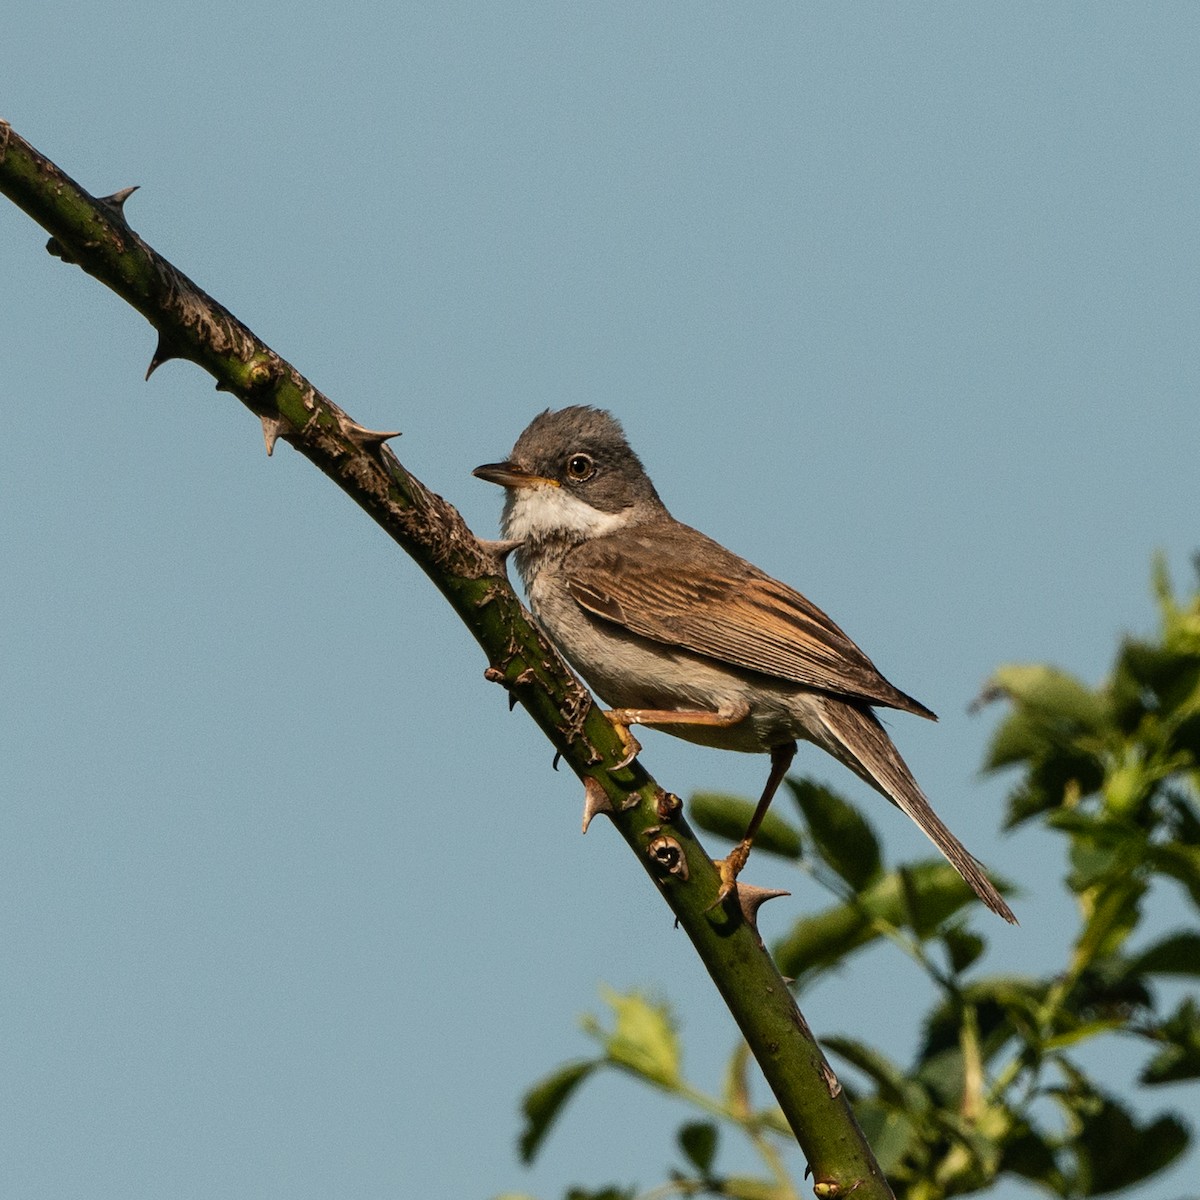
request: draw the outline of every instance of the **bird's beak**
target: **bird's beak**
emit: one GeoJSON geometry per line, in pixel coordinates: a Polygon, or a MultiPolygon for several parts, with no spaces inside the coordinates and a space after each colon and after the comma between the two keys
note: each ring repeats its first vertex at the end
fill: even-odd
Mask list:
{"type": "Polygon", "coordinates": [[[531,473],[520,468],[510,462],[502,462],[481,465],[472,472],[475,477],[509,488],[530,488],[542,485],[560,486],[557,480],[552,479],[531,473]]]}

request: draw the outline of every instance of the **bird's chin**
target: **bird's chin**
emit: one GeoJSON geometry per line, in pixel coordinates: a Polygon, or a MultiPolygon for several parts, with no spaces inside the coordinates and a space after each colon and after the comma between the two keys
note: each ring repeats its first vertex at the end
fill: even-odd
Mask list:
{"type": "Polygon", "coordinates": [[[591,506],[565,488],[546,483],[507,489],[501,522],[504,536],[509,539],[524,541],[540,541],[559,537],[574,540],[584,540],[613,532],[626,524],[626,518],[620,514],[605,513],[591,506]]]}

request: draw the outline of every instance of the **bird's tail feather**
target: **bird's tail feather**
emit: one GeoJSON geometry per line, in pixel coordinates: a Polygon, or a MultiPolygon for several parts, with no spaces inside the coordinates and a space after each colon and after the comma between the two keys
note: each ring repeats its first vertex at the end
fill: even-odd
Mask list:
{"type": "Polygon", "coordinates": [[[838,745],[829,748],[847,766],[906,813],[929,838],[987,906],[1010,923],[1017,924],[1015,916],[975,859],[935,813],[881,724],[870,709],[828,698],[823,705],[827,729],[838,745]]]}

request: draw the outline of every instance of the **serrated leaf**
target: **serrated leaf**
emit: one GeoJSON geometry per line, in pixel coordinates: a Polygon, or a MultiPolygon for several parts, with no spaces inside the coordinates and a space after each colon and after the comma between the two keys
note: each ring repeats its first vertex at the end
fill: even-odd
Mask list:
{"type": "Polygon", "coordinates": [[[835,792],[810,780],[789,778],[786,782],[807,823],[813,842],[824,861],[842,878],[857,890],[861,890],[880,876],[882,869],[880,846],[871,826],[858,810],[835,792]]]}
{"type": "MultiPolygon", "coordinates": [[[[740,841],[745,834],[756,806],[746,799],[722,793],[702,792],[693,795],[688,806],[690,817],[702,829],[733,842],[740,841]]],[[[756,851],[765,851],[794,861],[802,858],[803,844],[801,833],[773,809],[769,809],[755,837],[754,846],[756,851]]]]}
{"type": "Polygon", "coordinates": [[[677,1137],[681,1150],[704,1178],[710,1175],[718,1143],[718,1128],[712,1121],[686,1123],[679,1131],[677,1137]]]}
{"type": "Polygon", "coordinates": [[[669,1006],[652,1002],[636,991],[623,994],[604,987],[601,994],[614,1013],[615,1023],[612,1031],[606,1033],[593,1025],[590,1030],[601,1040],[607,1060],[671,1091],[677,1088],[680,1081],[680,1051],[676,1029],[669,1006]]]}
{"type": "Polygon", "coordinates": [[[1128,967],[1130,973],[1167,975],[1200,976],[1200,933],[1189,931],[1178,931],[1161,939],[1133,958],[1128,967]]]}
{"type": "Polygon", "coordinates": [[[525,1125],[518,1142],[521,1161],[528,1164],[533,1161],[550,1129],[565,1105],[578,1087],[599,1064],[594,1059],[567,1064],[544,1079],[527,1092],[522,1102],[522,1111],[525,1117],[525,1125]]]}

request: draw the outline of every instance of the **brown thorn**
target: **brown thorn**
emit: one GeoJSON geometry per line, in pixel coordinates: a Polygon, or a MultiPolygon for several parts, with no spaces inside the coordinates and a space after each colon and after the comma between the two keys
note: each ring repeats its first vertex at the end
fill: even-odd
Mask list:
{"type": "Polygon", "coordinates": [[[477,539],[479,545],[484,551],[495,555],[503,561],[507,556],[524,544],[522,539],[495,540],[477,539]]]}
{"type": "Polygon", "coordinates": [[[184,357],[178,350],[174,348],[161,331],[150,363],[143,378],[148,381],[152,374],[164,363],[173,359],[184,357]]]}
{"type": "Polygon", "coordinates": [[[117,216],[124,220],[123,208],[125,203],[132,194],[139,189],[139,185],[134,185],[119,190],[108,196],[99,198],[99,202],[114,210],[117,216]]]}
{"type": "Polygon", "coordinates": [[[279,436],[289,428],[288,422],[283,417],[267,415],[260,415],[267,456],[272,456],[275,445],[279,436]]]}
{"type": "Polygon", "coordinates": [[[593,819],[598,813],[612,814],[613,810],[612,802],[598,781],[591,777],[585,777],[584,781],[585,791],[585,802],[582,826],[582,831],[585,835],[593,819]]]}
{"type": "Polygon", "coordinates": [[[777,889],[767,889],[739,882],[736,886],[738,903],[745,921],[752,927],[757,929],[757,917],[758,911],[763,904],[771,899],[789,896],[790,892],[777,889]]]}
{"type": "Polygon", "coordinates": [[[357,445],[364,449],[377,449],[384,445],[390,439],[401,436],[401,431],[381,431],[371,430],[352,422],[348,422],[344,430],[347,437],[357,445]]]}

